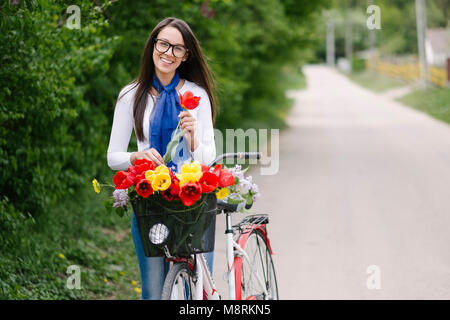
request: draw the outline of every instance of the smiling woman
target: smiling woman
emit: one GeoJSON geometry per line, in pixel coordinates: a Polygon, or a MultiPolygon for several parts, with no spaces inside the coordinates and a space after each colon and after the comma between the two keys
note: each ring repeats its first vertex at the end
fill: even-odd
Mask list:
{"type": "MultiPolygon", "coordinates": [[[[116,105],[107,157],[109,166],[114,170],[125,170],[137,160],[146,159],[153,161],[156,165],[165,164],[162,156],[166,153],[166,147],[178,125],[185,133],[180,142],[181,150],[177,150],[175,159],[166,164],[175,172],[182,162],[189,158],[208,164],[216,158],[213,124],[216,115],[215,106],[213,77],[197,40],[191,29],[184,21],[174,18],[166,18],[157,25],[151,33],[144,47],[139,74],[135,80],[121,90],[116,105]],[[133,127],[138,141],[138,150],[134,152],[127,152],[133,127]],[[188,109],[188,99],[196,98],[195,109],[188,109]],[[183,101],[181,106],[180,96],[183,101]]],[[[133,213],[132,220],[132,234],[141,273],[142,299],[160,299],[164,281],[169,265],[162,257],[145,257],[136,219],[133,213]]],[[[147,194],[151,188],[148,184],[138,184],[137,191],[147,194]]],[[[213,263],[213,252],[205,254],[211,271],[213,263]]],[[[161,191],[164,187],[164,180],[157,183],[161,191]]]]}

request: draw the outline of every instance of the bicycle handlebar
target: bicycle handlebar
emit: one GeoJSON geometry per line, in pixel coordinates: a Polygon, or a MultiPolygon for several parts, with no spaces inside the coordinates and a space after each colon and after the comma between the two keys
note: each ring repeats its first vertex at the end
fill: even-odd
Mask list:
{"type": "Polygon", "coordinates": [[[218,162],[226,158],[242,159],[258,159],[258,161],[261,157],[261,153],[259,152],[240,152],[236,153],[225,153],[216,158],[209,166],[211,167],[215,166],[218,162]]]}

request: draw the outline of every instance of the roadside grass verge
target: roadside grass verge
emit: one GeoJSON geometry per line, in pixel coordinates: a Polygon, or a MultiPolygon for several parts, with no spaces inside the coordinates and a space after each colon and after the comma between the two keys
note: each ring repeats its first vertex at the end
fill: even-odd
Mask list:
{"type": "Polygon", "coordinates": [[[450,88],[431,88],[424,90],[416,90],[400,98],[396,99],[398,101],[430,115],[445,122],[450,124],[450,88]]]}
{"type": "Polygon", "coordinates": [[[392,89],[408,85],[405,81],[384,75],[369,71],[365,70],[360,72],[348,74],[342,73],[345,75],[351,80],[359,85],[368,89],[380,93],[392,89]]]}
{"type": "Polygon", "coordinates": [[[0,245],[2,253],[0,257],[0,299],[140,299],[140,286],[137,261],[130,232],[130,215],[121,218],[113,213],[109,215],[103,206],[102,194],[98,195],[93,192],[92,187],[87,186],[74,198],[66,199],[34,220],[29,218],[23,218],[22,225],[16,227],[14,232],[5,236],[0,245]],[[71,289],[67,287],[68,280],[74,273],[67,272],[69,266],[78,266],[80,271],[80,281],[81,289],[71,289]]]}
{"type": "MultiPolygon", "coordinates": [[[[426,113],[449,124],[450,122],[450,88],[441,88],[433,87],[426,89],[415,89],[411,92],[395,100],[426,113]]],[[[363,71],[359,73],[354,73],[346,76],[359,85],[375,92],[381,93],[388,90],[403,86],[409,85],[404,81],[387,76],[368,71],[363,71]]]]}

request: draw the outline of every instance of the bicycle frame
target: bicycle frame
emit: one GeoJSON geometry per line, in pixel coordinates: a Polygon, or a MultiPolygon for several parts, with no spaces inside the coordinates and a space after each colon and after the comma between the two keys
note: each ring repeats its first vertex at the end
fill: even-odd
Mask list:
{"type": "MultiPolygon", "coordinates": [[[[231,212],[226,213],[226,228],[225,232],[226,236],[226,250],[228,273],[228,292],[230,300],[236,300],[235,273],[235,258],[237,257],[244,258],[246,261],[251,262],[247,254],[238,243],[233,240],[233,233],[231,221],[231,212]]],[[[197,261],[194,272],[195,272],[197,280],[196,287],[196,294],[197,300],[203,300],[203,292],[208,300],[219,300],[220,296],[217,290],[203,254],[196,254],[197,261]]],[[[261,275],[254,269],[257,280],[263,290],[265,296],[269,296],[264,281],[261,275]]]]}

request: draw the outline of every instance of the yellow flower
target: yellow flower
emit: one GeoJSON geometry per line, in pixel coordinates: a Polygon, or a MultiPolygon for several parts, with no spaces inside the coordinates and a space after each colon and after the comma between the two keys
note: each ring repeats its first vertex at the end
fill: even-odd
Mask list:
{"type": "Polygon", "coordinates": [[[194,173],[198,172],[202,172],[202,168],[200,162],[196,161],[194,161],[191,163],[185,164],[182,166],[181,173],[187,173],[191,172],[194,173]]]}
{"type": "Polygon", "coordinates": [[[218,199],[222,199],[229,195],[229,193],[230,193],[228,188],[226,187],[222,188],[219,188],[221,189],[216,192],[216,196],[218,199]]]}
{"type": "Polygon", "coordinates": [[[169,168],[168,170],[167,166],[163,165],[159,165],[154,171],[155,174],[164,173],[169,174],[169,168]]]}
{"type": "Polygon", "coordinates": [[[108,283],[108,279],[106,278],[105,278],[102,280],[106,283],[108,283]]]}
{"type": "Polygon", "coordinates": [[[152,186],[153,190],[158,191],[162,191],[166,190],[170,187],[171,183],[170,175],[167,173],[163,172],[161,173],[155,174],[155,175],[152,182],[152,186]]]}
{"type": "Polygon", "coordinates": [[[58,257],[62,259],[66,259],[65,258],[64,254],[60,253],[59,255],[58,253],[58,257]]]}
{"type": "Polygon", "coordinates": [[[185,183],[190,182],[196,183],[195,182],[199,181],[202,176],[202,169],[201,164],[197,161],[195,161],[189,164],[184,164],[181,169],[181,174],[176,174],[177,177],[180,181],[179,185],[181,186],[185,183]]]}
{"type": "Polygon", "coordinates": [[[155,172],[152,170],[147,170],[145,173],[145,178],[151,183],[152,183],[155,176],[155,172]]]}
{"type": "Polygon", "coordinates": [[[96,193],[100,193],[100,185],[98,181],[96,181],[98,180],[94,178],[92,181],[92,183],[94,190],[96,193]]]}
{"type": "Polygon", "coordinates": [[[141,289],[139,288],[135,288],[135,290],[139,295],[141,293],[141,289]]]}
{"type": "Polygon", "coordinates": [[[135,286],[137,285],[137,282],[134,280],[132,280],[131,283],[134,287],[135,286]]]}

